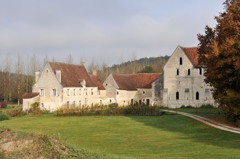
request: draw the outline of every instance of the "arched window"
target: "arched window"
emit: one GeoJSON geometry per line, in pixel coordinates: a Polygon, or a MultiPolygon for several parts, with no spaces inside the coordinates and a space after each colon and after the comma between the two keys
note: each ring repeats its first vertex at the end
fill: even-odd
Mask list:
{"type": "Polygon", "coordinates": [[[196,100],[199,100],[199,92],[196,92],[196,100]]]}
{"type": "Polygon", "coordinates": [[[179,92],[176,92],[176,100],[179,100],[179,92]]]}

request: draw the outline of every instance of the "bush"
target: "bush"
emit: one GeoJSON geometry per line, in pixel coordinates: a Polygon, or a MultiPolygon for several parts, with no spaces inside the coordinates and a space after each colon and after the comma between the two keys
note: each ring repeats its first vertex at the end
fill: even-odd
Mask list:
{"type": "Polygon", "coordinates": [[[6,108],[7,106],[7,102],[0,102],[0,108],[6,108]]]}
{"type": "Polygon", "coordinates": [[[5,111],[6,114],[12,117],[21,116],[25,115],[25,112],[23,112],[21,107],[17,108],[8,110],[5,111]]]}
{"type": "Polygon", "coordinates": [[[84,115],[134,115],[149,116],[153,116],[162,115],[162,113],[159,108],[158,106],[150,106],[142,104],[142,105],[141,105],[136,104],[123,107],[125,106],[120,107],[116,105],[97,105],[89,107],[82,107],[84,108],[78,107],[66,106],[61,108],[56,111],[56,115],[59,116],[64,116],[79,115],[77,116],[84,115]]]}
{"type": "Polygon", "coordinates": [[[184,106],[186,105],[183,105],[179,108],[195,108],[190,105],[184,106]]]}
{"type": "Polygon", "coordinates": [[[31,104],[31,108],[29,109],[28,113],[34,115],[39,115],[47,112],[45,111],[40,109],[39,105],[41,104],[38,102],[33,103],[31,104]]]}
{"type": "Polygon", "coordinates": [[[2,114],[1,112],[0,117],[0,121],[7,120],[9,120],[9,116],[5,114],[2,114]]]}

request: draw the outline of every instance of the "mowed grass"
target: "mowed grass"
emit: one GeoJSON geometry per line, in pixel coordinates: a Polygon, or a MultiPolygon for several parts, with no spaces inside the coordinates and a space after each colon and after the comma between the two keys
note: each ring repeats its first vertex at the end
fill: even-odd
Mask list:
{"type": "Polygon", "coordinates": [[[154,117],[146,116],[91,116],[69,117],[57,117],[53,115],[43,115],[41,116],[31,116],[17,117],[7,121],[1,121],[0,126],[22,131],[43,133],[51,136],[60,137],[63,141],[77,149],[85,149],[91,152],[102,154],[107,154],[108,158],[147,158],[152,159],[156,158],[173,159],[216,159],[240,159],[240,135],[222,131],[208,127],[186,117],[178,115],[166,115],[154,117]]]}

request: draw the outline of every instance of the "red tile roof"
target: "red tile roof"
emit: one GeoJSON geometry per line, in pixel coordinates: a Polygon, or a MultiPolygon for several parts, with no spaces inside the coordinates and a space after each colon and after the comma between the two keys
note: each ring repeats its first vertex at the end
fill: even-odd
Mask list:
{"type": "Polygon", "coordinates": [[[39,93],[32,92],[34,93],[24,93],[22,97],[24,99],[28,99],[33,98],[39,95],[39,93]]]}
{"type": "Polygon", "coordinates": [[[198,47],[188,47],[190,48],[185,47],[181,47],[182,49],[185,53],[191,62],[192,62],[193,66],[197,67],[199,64],[198,59],[199,61],[198,47]]]}
{"type": "Polygon", "coordinates": [[[92,74],[91,78],[93,82],[98,88],[100,90],[105,90],[105,89],[102,83],[98,77],[99,76],[93,75],[92,74]]]}
{"type": "Polygon", "coordinates": [[[84,80],[86,81],[86,87],[96,87],[96,86],[87,72],[86,68],[82,65],[67,64],[63,63],[55,62],[49,62],[50,65],[54,72],[55,74],[57,70],[60,70],[61,72],[61,84],[65,87],[79,87],[81,86],[80,83],[83,79],[84,80]]]}
{"type": "Polygon", "coordinates": [[[114,74],[113,77],[119,88],[119,89],[124,90],[137,90],[137,88],[145,88],[149,89],[151,88],[151,84],[158,79],[161,75],[160,73],[143,73],[141,74],[114,74]]]}

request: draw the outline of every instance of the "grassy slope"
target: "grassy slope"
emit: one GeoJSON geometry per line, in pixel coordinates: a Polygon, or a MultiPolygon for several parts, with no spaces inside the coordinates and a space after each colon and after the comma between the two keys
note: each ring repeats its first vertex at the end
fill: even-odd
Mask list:
{"type": "Polygon", "coordinates": [[[59,136],[69,144],[78,149],[84,148],[94,152],[105,153],[123,158],[152,158],[179,159],[183,158],[208,159],[216,158],[220,159],[235,158],[240,158],[240,135],[225,132],[204,126],[191,119],[177,115],[168,115],[157,117],[128,117],[120,116],[116,117],[112,116],[63,117],[56,117],[52,115],[43,115],[45,116],[12,118],[11,120],[0,122],[0,126],[8,127],[16,130],[33,131],[39,132],[50,135],[59,136]]]}

